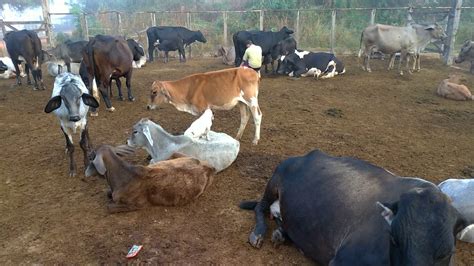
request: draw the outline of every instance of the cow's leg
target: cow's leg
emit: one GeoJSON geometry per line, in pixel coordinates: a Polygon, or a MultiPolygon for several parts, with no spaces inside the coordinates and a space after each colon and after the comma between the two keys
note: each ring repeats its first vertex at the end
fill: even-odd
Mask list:
{"type": "Polygon", "coordinates": [[[27,84],[30,85],[32,84],[30,77],[30,65],[27,63],[25,63],[25,71],[27,78],[27,84]]]}
{"type": "Polygon", "coordinates": [[[164,63],[167,63],[169,60],[169,56],[168,58],[169,54],[168,56],[169,51],[164,51],[165,54],[164,63]]]}
{"type": "Polygon", "coordinates": [[[108,87],[109,83],[107,82],[101,82],[101,86],[102,85],[99,89],[99,90],[106,105],[106,110],[111,112],[115,111],[115,108],[113,107],[109,97],[108,92],[110,87],[108,87]]]}
{"type": "MultiPolygon", "coordinates": [[[[124,100],[121,87],[121,83],[120,78],[116,78],[113,80],[115,80],[118,92],[118,98],[121,102],[122,101],[124,100]]],[[[110,83],[110,87],[111,91],[112,91],[111,81],[110,83]]],[[[111,80],[112,82],[112,79],[111,80]]],[[[111,96],[112,98],[112,95],[111,96]]]]}
{"type": "Polygon", "coordinates": [[[252,143],[253,145],[257,145],[260,138],[260,127],[262,118],[262,114],[258,104],[258,100],[256,97],[252,97],[250,100],[250,110],[252,114],[254,120],[255,128],[255,132],[254,139],[252,143]]]}
{"type": "Polygon", "coordinates": [[[88,158],[89,151],[91,146],[89,142],[88,126],[86,123],[86,125],[82,132],[81,131],[80,146],[83,151],[84,159],[84,165],[86,169],[89,164],[89,156],[88,158]]]}
{"type": "Polygon", "coordinates": [[[188,54],[188,58],[190,58],[191,60],[192,56],[192,50],[191,45],[188,45],[189,49],[188,54]]]}
{"type": "Polygon", "coordinates": [[[70,58],[65,58],[67,59],[64,59],[67,69],[67,72],[71,73],[71,62],[70,58]]]}
{"type": "Polygon", "coordinates": [[[407,60],[407,52],[405,51],[401,51],[399,62],[399,66],[398,67],[400,75],[403,75],[402,65],[402,61],[405,60],[407,60]]]}
{"type": "Polygon", "coordinates": [[[184,46],[180,45],[179,44],[178,51],[180,55],[180,62],[186,62],[186,58],[184,46]],[[182,60],[181,58],[182,55],[182,60]]]}
{"type": "Polygon", "coordinates": [[[20,67],[18,62],[15,62],[13,63],[15,68],[16,74],[16,83],[17,85],[21,85],[22,84],[21,79],[20,72],[21,74],[20,69],[20,67]]]}
{"type": "Polygon", "coordinates": [[[238,132],[236,136],[236,139],[240,140],[242,136],[248,122],[249,118],[249,113],[248,106],[245,104],[241,102],[239,102],[239,106],[240,110],[241,118],[240,126],[238,132]]]}
{"type": "Polygon", "coordinates": [[[366,48],[365,53],[364,61],[365,69],[367,72],[371,72],[370,63],[370,57],[372,52],[372,48],[370,47],[371,48],[366,48]]]}
{"type": "Polygon", "coordinates": [[[421,69],[421,63],[420,65],[421,61],[420,63],[421,58],[420,53],[417,53],[417,57],[416,55],[417,59],[417,67],[416,71],[419,72],[421,69]]]}
{"type": "Polygon", "coordinates": [[[129,101],[135,101],[135,98],[132,93],[131,84],[132,72],[132,68],[130,68],[130,69],[126,76],[126,82],[128,97],[129,101]]]}
{"type": "Polygon", "coordinates": [[[154,58],[154,52],[155,48],[154,43],[155,42],[151,43],[150,39],[149,42],[148,51],[149,57],[149,61],[152,62],[153,62],[154,58]]]}
{"type": "Polygon", "coordinates": [[[396,53],[394,53],[390,55],[389,65],[388,66],[387,70],[389,70],[393,69],[396,56],[396,53]]]}
{"type": "Polygon", "coordinates": [[[69,175],[70,177],[74,177],[76,174],[76,165],[74,161],[74,146],[72,140],[72,136],[69,134],[61,127],[61,129],[65,137],[66,141],[66,151],[69,156],[69,170],[70,168],[69,175]]]}

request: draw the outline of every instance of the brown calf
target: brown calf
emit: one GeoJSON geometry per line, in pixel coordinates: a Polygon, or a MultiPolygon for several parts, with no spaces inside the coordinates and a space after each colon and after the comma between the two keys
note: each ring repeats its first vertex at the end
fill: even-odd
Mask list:
{"type": "Polygon", "coordinates": [[[114,147],[107,145],[102,145],[95,152],[91,153],[91,160],[84,176],[88,177],[97,174],[104,175],[111,189],[111,196],[112,202],[108,204],[108,211],[111,213],[133,211],[149,205],[177,206],[187,204],[199,197],[212,182],[215,171],[216,170],[202,161],[189,157],[184,157],[162,161],[146,166],[132,165],[118,157],[133,153],[133,149],[127,146],[114,147]]]}
{"type": "Polygon", "coordinates": [[[449,79],[442,80],[437,89],[437,94],[442,97],[449,99],[461,101],[466,100],[474,100],[473,96],[469,90],[465,85],[461,84],[459,84],[459,77],[450,74],[449,79]]]}
{"type": "Polygon", "coordinates": [[[173,105],[176,109],[190,113],[196,116],[209,108],[220,110],[230,110],[239,103],[241,117],[241,123],[236,138],[240,139],[247,124],[249,117],[249,110],[253,117],[255,126],[255,133],[253,144],[257,144],[260,138],[260,127],[262,116],[258,103],[259,76],[254,70],[247,68],[233,68],[222,70],[191,75],[175,81],[154,81],[151,91],[149,109],[153,109],[158,105],[162,103],[168,103],[173,105]]]}

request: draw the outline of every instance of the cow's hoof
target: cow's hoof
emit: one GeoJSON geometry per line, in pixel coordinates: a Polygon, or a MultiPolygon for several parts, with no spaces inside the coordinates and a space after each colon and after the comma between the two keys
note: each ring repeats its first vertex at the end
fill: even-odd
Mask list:
{"type": "Polygon", "coordinates": [[[130,97],[128,98],[130,102],[134,102],[135,101],[135,97],[130,97]]]}
{"type": "Polygon", "coordinates": [[[70,171],[69,176],[70,177],[75,177],[76,175],[75,171],[70,171]]]}
{"type": "Polygon", "coordinates": [[[111,190],[107,190],[107,193],[106,194],[108,199],[112,200],[113,199],[112,195],[112,191],[111,190]]]}
{"type": "Polygon", "coordinates": [[[33,82],[29,81],[28,80],[27,85],[32,85],[32,83],[33,82]]]}
{"type": "Polygon", "coordinates": [[[252,145],[257,145],[259,140],[255,139],[252,141],[252,145]]]}
{"type": "Polygon", "coordinates": [[[113,107],[109,107],[111,108],[106,108],[106,110],[110,112],[114,112],[115,110],[115,108],[113,107]]]}
{"type": "Polygon", "coordinates": [[[249,240],[248,240],[250,244],[251,245],[256,248],[261,248],[261,247],[263,243],[263,237],[260,235],[255,235],[255,234],[253,231],[249,236],[249,240]]]}
{"type": "Polygon", "coordinates": [[[93,117],[97,117],[98,116],[98,112],[96,111],[94,112],[90,112],[90,116],[93,117]]]}
{"type": "Polygon", "coordinates": [[[33,91],[38,91],[40,89],[37,87],[33,87],[33,91]]]}
{"type": "Polygon", "coordinates": [[[118,100],[123,101],[124,101],[124,100],[123,96],[119,96],[118,99],[118,100]]]}
{"type": "Polygon", "coordinates": [[[277,228],[277,229],[273,231],[271,240],[274,246],[277,247],[285,242],[286,239],[285,238],[281,229],[279,228],[277,228]]]}

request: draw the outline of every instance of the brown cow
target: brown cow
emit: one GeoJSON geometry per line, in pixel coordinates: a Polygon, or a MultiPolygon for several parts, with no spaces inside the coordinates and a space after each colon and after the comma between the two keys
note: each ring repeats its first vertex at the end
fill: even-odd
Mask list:
{"type": "MultiPolygon", "coordinates": [[[[97,85],[106,105],[108,111],[114,111],[115,109],[112,105],[109,98],[110,84],[110,79],[117,79],[121,77],[125,77],[129,100],[134,101],[135,99],[132,94],[131,89],[132,65],[133,55],[126,41],[122,37],[118,37],[102,35],[96,35],[93,39],[92,37],[83,52],[83,61],[86,66],[89,77],[89,88],[92,88],[93,77],[97,81],[97,85]]],[[[119,96],[121,92],[119,88],[119,96]]]]}
{"type": "Polygon", "coordinates": [[[465,85],[461,84],[460,85],[459,77],[454,75],[450,75],[448,79],[442,80],[437,89],[437,94],[440,96],[448,99],[461,101],[466,100],[474,100],[473,96],[469,90],[465,85]]]}
{"type": "Polygon", "coordinates": [[[236,138],[240,139],[248,121],[250,111],[253,117],[255,126],[255,133],[253,144],[256,145],[260,138],[260,127],[262,116],[258,103],[258,98],[259,76],[254,70],[247,68],[232,68],[228,69],[196,74],[188,76],[176,81],[155,81],[152,86],[148,109],[153,109],[158,105],[162,103],[171,103],[177,110],[187,112],[197,116],[208,108],[220,110],[230,110],[239,103],[241,117],[241,123],[236,138]]]}

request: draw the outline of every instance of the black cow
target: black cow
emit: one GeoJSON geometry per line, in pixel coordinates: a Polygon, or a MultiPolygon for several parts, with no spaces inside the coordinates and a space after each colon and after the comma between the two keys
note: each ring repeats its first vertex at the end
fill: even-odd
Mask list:
{"type": "MultiPolygon", "coordinates": [[[[42,79],[41,65],[44,59],[44,57],[41,42],[36,32],[27,30],[22,30],[20,31],[14,31],[6,33],[4,37],[6,44],[7,50],[15,68],[16,73],[21,73],[19,67],[23,59],[25,62],[25,71],[27,75],[27,83],[31,85],[31,80],[29,75],[29,71],[31,68],[33,78],[35,83],[34,90],[45,89],[42,79]],[[39,81],[40,87],[37,85],[39,81]]],[[[20,75],[16,75],[16,81],[17,85],[21,85],[21,79],[20,75]]]]}
{"type": "MultiPolygon", "coordinates": [[[[134,101],[135,99],[132,94],[131,87],[132,67],[133,55],[127,43],[124,38],[104,35],[97,35],[93,38],[91,38],[83,52],[84,53],[83,60],[87,73],[88,88],[91,89],[93,80],[95,78],[99,90],[109,111],[113,111],[116,109],[112,105],[109,98],[110,84],[110,79],[117,79],[121,77],[125,77],[129,100],[134,101]]],[[[121,91],[119,91],[119,95],[121,95],[121,91]]]]}
{"type": "Polygon", "coordinates": [[[275,75],[276,71],[274,67],[274,61],[277,61],[277,71],[280,67],[281,60],[277,60],[281,57],[280,56],[289,54],[295,52],[297,48],[297,44],[295,39],[292,36],[281,41],[271,49],[271,52],[264,57],[262,64],[265,65],[265,73],[268,73],[268,64],[271,64],[272,68],[272,73],[275,75]]]}
{"type": "Polygon", "coordinates": [[[180,62],[186,62],[186,58],[185,53],[183,41],[181,38],[177,37],[174,38],[169,40],[164,40],[157,45],[158,49],[165,52],[165,56],[164,61],[165,63],[169,62],[169,51],[174,51],[178,50],[179,58],[180,62]]]}
{"type": "Polygon", "coordinates": [[[7,69],[8,71],[8,66],[5,64],[0,60],[0,74],[3,74],[7,69]]]}
{"type": "Polygon", "coordinates": [[[264,58],[271,53],[273,48],[281,41],[289,37],[294,31],[289,29],[285,26],[277,32],[267,31],[240,31],[236,32],[233,36],[233,41],[235,49],[236,55],[235,62],[235,66],[240,66],[241,62],[246,49],[246,45],[245,42],[250,39],[254,44],[260,46],[262,49],[262,55],[264,58]]]}
{"type": "MultiPolygon", "coordinates": [[[[182,50],[184,56],[184,47],[189,45],[191,53],[191,44],[196,41],[206,43],[207,41],[201,32],[202,31],[193,31],[188,29],[184,27],[170,26],[161,26],[157,27],[151,27],[147,29],[148,44],[149,60],[153,61],[155,46],[160,43],[166,40],[174,40],[178,38],[182,39],[183,43],[182,50]]],[[[177,45],[181,45],[178,42],[177,45]]]]}
{"type": "Polygon", "coordinates": [[[320,52],[321,53],[316,53],[305,51],[298,51],[286,56],[281,57],[282,60],[281,65],[278,71],[279,74],[288,74],[291,76],[297,77],[304,76],[302,77],[311,76],[325,78],[330,78],[336,75],[345,73],[345,68],[342,62],[333,55],[335,54],[320,52]]]}
{"type": "Polygon", "coordinates": [[[58,45],[54,48],[48,51],[51,54],[57,59],[61,59],[65,62],[68,72],[71,72],[71,68],[70,63],[79,63],[82,61],[83,55],[82,51],[86,46],[88,42],[86,41],[79,41],[73,42],[68,40],[63,43],[58,45]]]}
{"type": "Polygon", "coordinates": [[[126,39],[127,43],[132,53],[133,57],[133,61],[139,61],[141,57],[145,55],[143,47],[142,47],[133,39],[126,39]]]}
{"type": "Polygon", "coordinates": [[[474,74],[474,48],[473,50],[474,43],[473,41],[467,40],[463,45],[461,48],[461,52],[460,50],[458,57],[455,58],[455,63],[461,63],[465,61],[470,61],[471,64],[470,69],[470,73],[473,74],[474,74]]]}
{"type": "Polygon", "coordinates": [[[255,210],[256,225],[249,237],[250,245],[260,248],[267,228],[264,213],[270,211],[280,225],[271,237],[277,244],[286,239],[291,240],[304,254],[322,265],[448,265],[455,250],[455,235],[467,225],[465,220],[451,204],[449,199],[434,184],[418,178],[400,177],[367,162],[349,157],[333,157],[316,150],[304,156],[290,158],[282,162],[276,169],[268,183],[263,196],[259,202],[241,202],[241,208],[255,210]]]}

